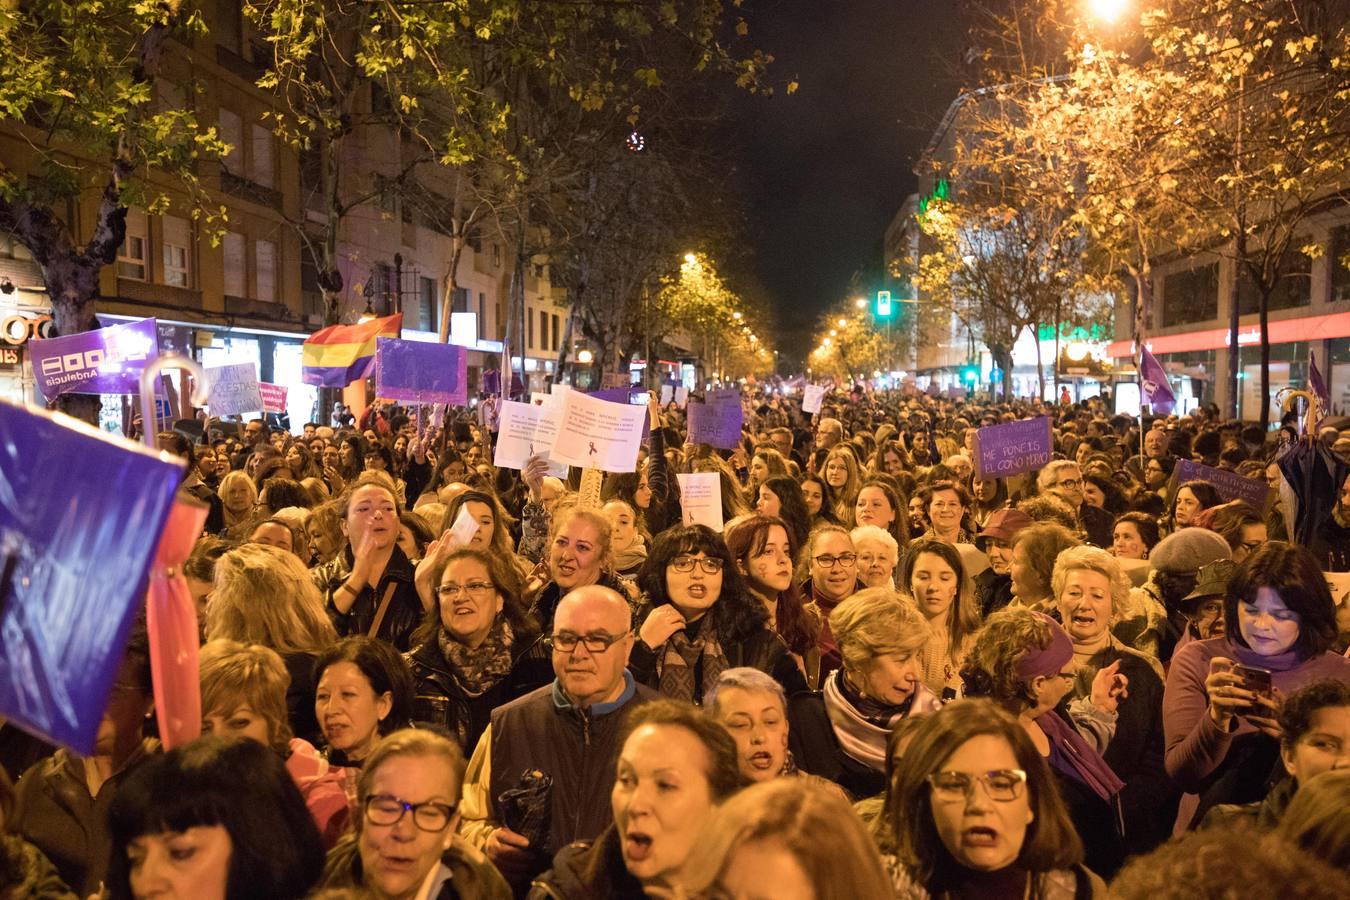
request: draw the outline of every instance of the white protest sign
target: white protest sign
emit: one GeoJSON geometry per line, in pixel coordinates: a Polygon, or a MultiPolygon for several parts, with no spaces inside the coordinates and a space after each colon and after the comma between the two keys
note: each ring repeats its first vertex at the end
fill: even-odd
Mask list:
{"type": "Polygon", "coordinates": [[[596,468],[609,472],[635,472],[647,412],[644,407],[606,401],[575,391],[567,391],[560,402],[561,414],[556,439],[552,447],[552,459],[585,468],[596,468]]]}
{"type": "Polygon", "coordinates": [[[551,395],[540,392],[531,392],[530,397],[530,402],[532,405],[539,406],[545,405],[550,399],[551,395]]]}
{"type": "Polygon", "coordinates": [[[672,400],[674,392],[674,386],[670,384],[662,384],[660,391],[660,405],[663,407],[667,406],[672,400]]]}
{"type": "Polygon", "coordinates": [[[677,386],[674,390],[674,399],[679,409],[682,409],[686,407],[688,396],[688,388],[681,386],[677,386]]]}
{"type": "Polygon", "coordinates": [[[208,405],[212,414],[216,416],[236,415],[248,412],[260,412],[265,409],[255,363],[241,363],[206,369],[206,373],[209,386],[209,396],[208,405]]]}
{"type": "Polygon", "coordinates": [[[1350,573],[1323,572],[1331,592],[1334,605],[1341,606],[1346,601],[1346,597],[1350,592],[1350,573]]]}
{"type": "Polygon", "coordinates": [[[457,516],[449,531],[452,541],[452,547],[463,547],[468,545],[478,531],[479,524],[470,510],[466,502],[461,507],[457,516]]]}
{"type": "Polygon", "coordinates": [[[719,534],[723,528],[723,521],[721,487],[718,473],[681,473],[677,475],[681,495],[682,521],[683,525],[703,524],[719,534]]]}
{"type": "MultiPolygon", "coordinates": [[[[499,415],[499,429],[493,463],[498,468],[522,470],[531,456],[537,454],[547,456],[557,432],[557,409],[553,410],[545,428],[541,430],[541,421],[546,415],[546,406],[512,401],[503,401],[499,415]]],[[[568,475],[567,464],[551,463],[548,474],[563,478],[568,475]]]]}
{"type": "Polygon", "coordinates": [[[802,409],[803,413],[810,414],[817,414],[821,411],[822,402],[827,390],[824,386],[812,385],[806,385],[803,390],[802,409]]]}

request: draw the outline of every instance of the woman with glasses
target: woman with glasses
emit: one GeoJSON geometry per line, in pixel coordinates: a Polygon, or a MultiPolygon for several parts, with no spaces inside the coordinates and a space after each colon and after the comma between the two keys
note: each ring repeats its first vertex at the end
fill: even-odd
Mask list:
{"type": "Polygon", "coordinates": [[[808,608],[822,623],[818,644],[821,658],[820,675],[822,679],[840,666],[840,653],[828,624],[829,615],[839,604],[862,588],[857,569],[857,552],[849,532],[839,525],[822,525],[813,530],[798,565],[799,576],[804,568],[810,576],[802,583],[801,592],[808,608]]]}
{"type": "Polygon", "coordinates": [[[826,677],[821,691],[789,695],[790,747],[797,764],[804,770],[840,785],[855,801],[882,793],[886,785],[887,741],[896,724],[909,717],[931,712],[939,707],[938,699],[921,681],[920,653],[931,632],[919,612],[891,589],[873,588],[858,592],[832,611],[829,621],[842,655],[842,667],[826,677]]]}
{"type": "Polygon", "coordinates": [[[417,647],[407,656],[415,685],[414,720],[442,727],[465,749],[472,749],[485,729],[493,709],[553,680],[550,656],[539,629],[520,601],[520,578],[509,561],[477,549],[463,548],[449,552],[433,577],[436,600],[414,638],[417,647]]]}
{"type": "Polygon", "coordinates": [[[1107,896],[1103,881],[1083,866],[1083,848],[1042,756],[1014,716],[988,700],[958,700],[920,723],[898,764],[886,798],[884,815],[895,837],[896,855],[883,857],[892,874],[896,898],[965,897],[1012,897],[1066,900],[1107,896]]]}
{"type": "Polygon", "coordinates": [[[458,806],[465,767],[465,757],[453,742],[431,731],[408,729],[392,733],[380,742],[362,773],[358,789],[360,813],[354,830],[329,853],[322,886],[355,889],[376,900],[404,900],[413,896],[430,900],[509,900],[512,892],[503,877],[479,852],[471,848],[456,833],[459,820],[458,806]]]}
{"type": "Polygon", "coordinates": [[[724,540],[704,525],[674,527],[658,536],[638,579],[644,596],[635,616],[638,638],[628,664],[635,679],[668,697],[699,703],[726,668],[749,666],[773,675],[789,692],[806,689],[805,678],[780,637],[771,629],[764,603],[750,594],[724,540]]]}
{"type": "Polygon", "coordinates": [[[1119,827],[1121,780],[1100,755],[1114,737],[1118,702],[1129,687],[1117,664],[1100,669],[1093,680],[1089,696],[1066,704],[1075,680],[1073,665],[1074,645],[1068,633],[1048,615],[1019,607],[1009,607],[992,614],[978,634],[961,673],[966,696],[988,697],[1016,716],[1036,750],[1050,768],[1084,846],[1087,865],[1105,878],[1115,873],[1124,858],[1119,827]]]}

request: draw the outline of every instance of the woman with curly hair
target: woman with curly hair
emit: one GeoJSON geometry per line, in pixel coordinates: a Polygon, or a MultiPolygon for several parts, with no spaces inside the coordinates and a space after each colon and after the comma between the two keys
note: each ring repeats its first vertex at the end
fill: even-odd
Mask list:
{"type": "Polygon", "coordinates": [[[793,563],[798,547],[791,532],[780,518],[758,515],[741,521],[728,531],[725,542],[740,572],[745,578],[748,591],[765,606],[770,626],[783,640],[802,668],[810,685],[818,682],[820,658],[817,643],[820,627],[819,620],[807,610],[793,575],[793,563]]]}
{"type": "Polygon", "coordinates": [[[750,593],[724,539],[703,525],[671,528],[658,537],[638,579],[644,597],[635,616],[639,641],[634,645],[629,666],[636,679],[670,697],[699,703],[724,669],[746,665],[773,675],[790,692],[806,689],[805,679],[781,638],[771,629],[764,603],[750,593]]]}

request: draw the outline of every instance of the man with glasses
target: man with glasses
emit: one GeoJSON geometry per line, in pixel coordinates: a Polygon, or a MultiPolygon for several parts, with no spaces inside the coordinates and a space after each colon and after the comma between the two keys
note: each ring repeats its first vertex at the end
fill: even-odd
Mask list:
{"type": "Polygon", "coordinates": [[[819,420],[816,432],[815,445],[817,449],[830,449],[843,441],[844,433],[843,425],[837,418],[826,417],[819,420]]]}
{"type": "Polygon", "coordinates": [[[613,821],[609,796],[614,783],[620,724],[628,710],[659,695],[636,682],[626,666],[633,646],[631,610],[624,596],[602,585],[588,585],[571,591],[559,602],[547,644],[551,650],[555,682],[496,709],[470,760],[463,793],[461,834],[482,849],[517,889],[548,868],[556,852],[573,841],[594,839],[613,821]]]}
{"type": "Polygon", "coordinates": [[[1077,463],[1066,460],[1051,461],[1039,474],[1037,482],[1040,491],[1053,493],[1066,501],[1076,512],[1090,543],[1100,548],[1109,549],[1113,541],[1112,533],[1114,520],[1111,514],[1086,502],[1084,498],[1083,475],[1077,463]]]}

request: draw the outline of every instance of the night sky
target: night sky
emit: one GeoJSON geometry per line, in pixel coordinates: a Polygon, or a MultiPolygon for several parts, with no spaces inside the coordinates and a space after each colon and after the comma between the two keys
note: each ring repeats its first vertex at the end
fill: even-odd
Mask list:
{"type": "Polygon", "coordinates": [[[753,271],[776,305],[779,345],[790,355],[804,345],[812,323],[824,308],[847,294],[850,275],[863,267],[879,268],[883,232],[905,197],[915,189],[914,163],[959,88],[957,70],[964,39],[953,11],[957,0],[753,0],[753,43],[774,55],[773,77],[799,80],[799,91],[788,97],[781,90],[771,99],[747,98],[737,102],[741,189],[747,208],[753,271]]]}

